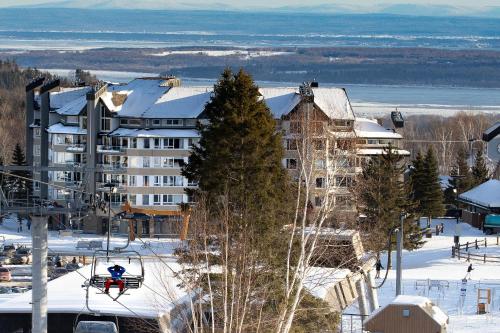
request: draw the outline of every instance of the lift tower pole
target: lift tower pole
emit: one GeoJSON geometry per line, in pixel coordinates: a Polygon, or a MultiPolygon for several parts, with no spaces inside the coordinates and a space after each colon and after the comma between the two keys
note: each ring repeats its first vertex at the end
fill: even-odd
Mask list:
{"type": "Polygon", "coordinates": [[[397,269],[396,276],[396,296],[398,296],[402,294],[402,255],[404,244],[404,224],[405,214],[401,214],[400,217],[400,226],[397,233],[397,260],[396,271],[397,269]]]}
{"type": "Polygon", "coordinates": [[[31,216],[32,220],[32,242],[33,246],[32,253],[33,262],[32,267],[32,333],[47,333],[47,321],[48,317],[47,310],[47,267],[48,245],[47,241],[48,235],[47,216],[31,216]]]}

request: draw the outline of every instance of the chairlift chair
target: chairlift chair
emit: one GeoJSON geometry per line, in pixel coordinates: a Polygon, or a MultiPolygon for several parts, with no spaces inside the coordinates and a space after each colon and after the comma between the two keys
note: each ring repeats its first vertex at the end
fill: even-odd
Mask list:
{"type": "MultiPolygon", "coordinates": [[[[141,288],[144,278],[144,266],[143,259],[137,251],[131,251],[111,252],[107,256],[105,250],[99,250],[94,253],[91,269],[91,277],[89,282],[90,286],[100,289],[104,289],[106,281],[111,278],[111,274],[108,271],[108,267],[119,265],[125,268],[125,271],[121,279],[124,283],[124,291],[131,289],[137,289],[141,288]]],[[[117,288],[117,285],[111,285],[111,288],[117,288]]]]}
{"type": "Polygon", "coordinates": [[[118,333],[118,326],[114,322],[108,321],[80,321],[76,326],[73,333],[118,333]]]}

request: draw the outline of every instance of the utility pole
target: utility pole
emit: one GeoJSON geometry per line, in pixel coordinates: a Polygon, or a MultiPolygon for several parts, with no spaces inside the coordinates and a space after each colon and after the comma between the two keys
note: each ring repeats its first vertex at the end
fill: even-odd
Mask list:
{"type": "Polygon", "coordinates": [[[104,185],[104,186],[109,188],[108,207],[108,214],[107,235],[107,239],[106,254],[107,258],[109,256],[110,246],[111,223],[111,211],[112,197],[111,199],[112,193],[116,193],[116,188],[114,183],[110,182],[104,185]]]}
{"type": "Polygon", "coordinates": [[[406,216],[402,213],[400,216],[400,228],[398,229],[397,236],[397,263],[396,270],[397,268],[396,277],[396,296],[402,295],[402,255],[404,240],[403,242],[404,230],[404,220],[406,216]]]}
{"type": "Polygon", "coordinates": [[[48,312],[47,305],[47,267],[48,245],[47,241],[48,235],[47,216],[31,216],[32,220],[32,260],[33,258],[32,270],[32,333],[47,333],[48,312]]]}

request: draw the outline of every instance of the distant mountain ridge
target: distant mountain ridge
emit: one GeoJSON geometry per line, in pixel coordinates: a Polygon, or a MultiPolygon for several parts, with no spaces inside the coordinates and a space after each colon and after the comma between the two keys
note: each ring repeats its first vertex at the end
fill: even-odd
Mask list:
{"type": "Polygon", "coordinates": [[[84,1],[78,0],[60,0],[31,5],[20,5],[15,2],[0,3],[0,7],[33,8],[63,8],[86,9],[114,9],[169,10],[197,10],[236,11],[262,11],[304,13],[343,14],[388,14],[418,16],[467,16],[491,18],[500,18],[500,6],[477,7],[473,6],[433,5],[429,5],[409,4],[405,3],[399,4],[375,4],[366,6],[355,4],[344,5],[328,3],[313,5],[289,6],[235,6],[233,1],[223,0],[213,3],[209,3],[198,0],[186,0],[182,1],[168,0],[156,1],[158,0],[144,0],[140,1],[130,0],[88,0],[84,1]]]}

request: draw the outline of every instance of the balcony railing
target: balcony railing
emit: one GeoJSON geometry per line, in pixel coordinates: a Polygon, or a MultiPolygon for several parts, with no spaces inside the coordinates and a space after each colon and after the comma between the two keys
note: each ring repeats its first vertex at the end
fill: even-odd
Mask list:
{"type": "Polygon", "coordinates": [[[97,166],[100,170],[105,171],[124,171],[127,169],[128,165],[123,163],[114,163],[112,164],[98,164],[97,166]]]}
{"type": "MultiPolygon", "coordinates": [[[[96,187],[98,190],[105,191],[109,191],[109,187],[107,185],[110,183],[104,182],[98,182],[96,183],[96,187]]],[[[127,186],[126,183],[113,183],[113,185],[119,192],[127,190],[127,186]]]]}
{"type": "Polygon", "coordinates": [[[124,153],[126,149],[125,147],[117,146],[101,145],[97,145],[97,152],[100,153],[117,154],[124,153]]]}
{"type": "Polygon", "coordinates": [[[86,144],[71,144],[67,146],[66,146],[65,150],[68,152],[76,152],[78,153],[85,152],[86,148],[86,144]]]}

